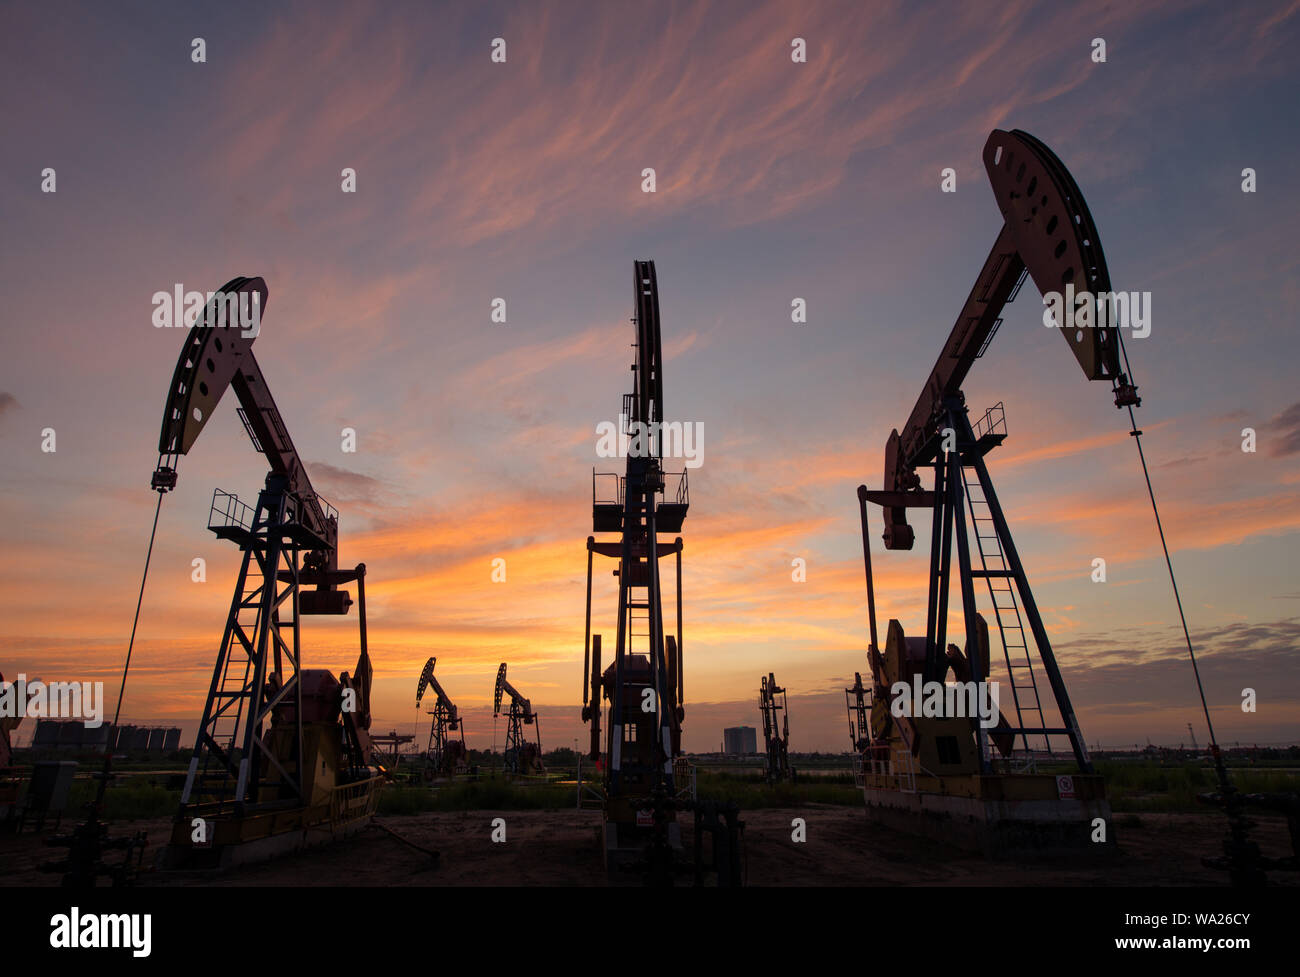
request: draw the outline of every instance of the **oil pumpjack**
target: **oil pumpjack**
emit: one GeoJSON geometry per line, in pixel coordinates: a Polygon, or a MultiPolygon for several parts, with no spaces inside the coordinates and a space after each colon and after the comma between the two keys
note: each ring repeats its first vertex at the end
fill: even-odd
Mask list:
{"type": "Polygon", "coordinates": [[[464,738],[463,720],[456,705],[447,694],[434,674],[437,659],[431,656],[424,665],[417,688],[416,703],[417,710],[426,691],[431,688],[436,696],[434,708],[427,713],[431,716],[431,726],[426,755],[431,776],[448,778],[469,772],[468,755],[464,738]]]}
{"type": "Polygon", "coordinates": [[[873,689],[864,685],[860,672],[855,672],[855,682],[852,687],[845,689],[850,739],[853,752],[858,755],[865,754],[871,742],[870,713],[870,705],[873,689]]]}
{"type": "Polygon", "coordinates": [[[1114,318],[1104,318],[1112,289],[1096,226],[1074,178],[1048,147],[1023,131],[993,131],[984,147],[983,159],[1004,223],[903,430],[891,432],[886,446],[883,489],[858,488],[868,598],[871,687],[847,689],[851,735],[862,760],[861,778],[868,808],[882,822],[992,853],[1020,847],[1113,849],[1113,831],[1099,845],[1095,819],[1111,823],[1102,777],[1095,774],[1070,699],[984,458],[1007,437],[1003,406],[990,407],[972,426],[960,385],[997,332],[1004,306],[1014,299],[1028,274],[1042,293],[1077,297],[1090,329],[1057,323],[1088,380],[1110,382],[1117,408],[1140,405],[1135,387],[1121,368],[1122,342],[1114,318]],[[907,510],[923,508],[932,512],[928,608],[924,637],[908,637],[898,620],[890,620],[884,649],[878,642],[867,503],[882,507],[886,550],[909,550],[915,541],[907,510]],[[1000,678],[999,720],[987,709],[978,720],[968,711],[903,709],[902,688],[944,683],[949,674],[972,689],[1000,678]],[[1034,773],[1037,756],[1052,754],[1053,739],[1067,742],[1076,772],[1062,776],[1034,773]],[[948,641],[948,610],[954,539],[962,610],[962,647],[948,641]],[[1001,661],[990,660],[989,627],[977,604],[976,587],[983,587],[1000,639],[1001,661]],[[1046,677],[1052,699],[1039,698],[1039,676],[1046,677]],[[933,470],[932,488],[922,489],[921,471],[933,470]]]}
{"type": "Polygon", "coordinates": [[[698,883],[706,870],[716,873],[720,885],[739,884],[738,836],[740,825],[735,807],[695,799],[689,767],[681,753],[684,690],[682,644],[681,538],[661,543],[659,535],[680,533],[690,503],[687,472],[669,473],[663,469],[664,395],[659,299],[654,261],[634,261],[634,389],[623,397],[619,434],[628,436],[625,473],[593,473],[593,532],[618,536],[614,541],[587,537],[587,579],[582,720],[590,724],[590,757],[602,772],[599,798],[604,820],[604,857],[610,874],[641,869],[647,882],[668,883],[673,879],[675,853],[682,848],[678,811],[695,812],[695,878],[698,883]],[[591,632],[592,575],[594,555],[615,560],[619,592],[613,663],[602,671],[602,634],[591,632]],[[660,559],[675,556],[676,634],[665,634],[660,559]],[[712,862],[702,863],[703,836],[712,838],[712,862]],[[607,707],[602,741],[602,710],[607,707]]]}
{"type": "Polygon", "coordinates": [[[540,717],[532,708],[530,700],[522,695],[506,678],[507,663],[503,662],[499,666],[494,691],[494,719],[500,715],[504,695],[508,696],[506,744],[503,753],[506,773],[510,776],[539,776],[545,774],[540,737],[540,717]],[[534,727],[534,739],[530,742],[525,731],[526,726],[534,727]]]}
{"type": "Polygon", "coordinates": [[[337,568],[338,512],[316,493],[251,348],[267,306],[268,290],[262,278],[235,278],[215,293],[186,337],[167,396],[152,487],[161,494],[176,488],[178,456],[188,453],[228,387],[241,403],[237,412],[255,448],[271,468],[254,507],[219,489],[214,494],[208,529],[240,547],[242,559],[171,838],[162,863],[171,868],[216,868],[257,860],[351,834],[369,823],[385,771],[372,763],[369,737],[371,668],[366,637],[364,563],[350,569],[337,568]],[[357,588],[360,653],[355,671],[336,677],[328,670],[305,668],[300,641],[301,616],[347,614],[352,602],[344,584],[357,588]]]}
{"type": "Polygon", "coordinates": [[[767,766],[766,777],[770,784],[793,779],[794,775],[789,762],[788,748],[789,740],[789,724],[785,688],[777,685],[773,673],[761,677],[759,704],[763,722],[767,766]]]}

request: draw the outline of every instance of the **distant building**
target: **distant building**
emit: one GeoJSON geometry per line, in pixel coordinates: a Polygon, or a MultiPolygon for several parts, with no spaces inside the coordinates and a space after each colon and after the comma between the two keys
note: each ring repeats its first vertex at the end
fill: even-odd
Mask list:
{"type": "Polygon", "coordinates": [[[741,726],[724,729],[724,753],[734,755],[757,754],[757,749],[756,731],[755,727],[741,726]]]}

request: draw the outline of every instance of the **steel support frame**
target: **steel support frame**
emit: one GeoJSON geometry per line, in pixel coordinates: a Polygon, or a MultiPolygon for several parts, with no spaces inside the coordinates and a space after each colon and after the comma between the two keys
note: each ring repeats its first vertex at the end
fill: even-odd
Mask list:
{"type": "Polygon", "coordinates": [[[286,544],[284,530],[289,499],[284,476],[270,474],[260,495],[249,537],[243,545],[244,555],[208,694],[181,802],[183,807],[191,803],[197,786],[197,804],[210,799],[233,803],[237,815],[258,804],[265,761],[276,770],[298,801],[302,801],[301,759],[303,755],[302,692],[299,679],[301,639],[298,592],[302,553],[296,544],[286,544]],[[262,727],[272,710],[291,694],[295,697],[296,759],[292,773],[275,760],[262,737],[262,727]],[[246,656],[240,692],[230,693],[228,682],[236,640],[246,656]],[[234,706],[234,727],[227,745],[219,742],[217,728],[234,706]],[[290,603],[292,646],[282,638],[281,606],[290,603]],[[254,562],[263,578],[260,586],[246,596],[247,579],[254,562]],[[215,791],[208,784],[214,758],[226,773],[215,791]],[[265,694],[269,672],[281,677],[281,685],[274,695],[265,694]],[[257,606],[253,628],[246,628],[239,619],[240,613],[257,606]],[[279,580],[281,565],[290,578],[281,590],[279,580]],[[240,750],[238,766],[227,748],[240,750]],[[285,661],[292,669],[285,679],[285,661]],[[274,670],[268,668],[273,657],[274,670]]]}
{"type": "MultiPolygon", "coordinates": [[[[650,655],[660,747],[666,756],[660,773],[666,786],[673,787],[673,762],[678,746],[678,711],[684,695],[684,657],[682,649],[682,541],[679,536],[668,550],[660,547],[654,523],[655,489],[645,492],[635,485],[653,484],[652,475],[634,479],[633,488],[624,487],[624,534],[619,546],[619,612],[614,657],[614,687],[607,690],[610,701],[610,745],[606,775],[610,796],[619,795],[623,771],[622,738],[624,729],[621,696],[624,654],[633,653],[629,612],[632,571],[642,546],[646,550],[648,615],[658,639],[650,644],[659,651],[650,655]],[[681,665],[674,670],[667,668],[662,610],[662,589],[658,566],[658,559],[671,551],[675,556],[676,622],[677,659],[681,665]],[[627,532],[626,526],[639,527],[644,522],[646,528],[644,544],[638,531],[627,532]]],[[[600,655],[601,635],[592,633],[591,618],[593,557],[602,547],[589,535],[587,542],[588,555],[584,659],[584,707],[590,709],[594,744],[598,744],[602,687],[592,667],[593,654],[600,655]]]]}
{"type": "Polygon", "coordinates": [[[463,746],[464,738],[462,722],[459,717],[452,719],[451,711],[440,695],[433,710],[427,712],[432,718],[430,735],[426,752],[436,769],[441,770],[443,765],[447,746],[450,739],[449,732],[458,732],[463,746]]]}
{"type": "MultiPolygon", "coordinates": [[[[655,523],[655,499],[663,481],[657,458],[634,458],[629,460],[625,489],[625,502],[619,573],[619,609],[615,655],[615,680],[611,695],[611,745],[608,774],[610,796],[621,795],[623,770],[622,741],[624,729],[623,677],[625,656],[633,653],[629,609],[634,566],[643,558],[646,566],[648,641],[647,657],[650,663],[658,739],[656,749],[662,756],[655,782],[673,790],[673,724],[672,696],[667,686],[668,671],[665,659],[658,545],[655,523]]],[[[677,582],[680,609],[680,573],[677,582]]]]}
{"type": "MultiPolygon", "coordinates": [[[[975,471],[998,536],[1008,568],[1012,572],[1023,611],[1027,619],[1078,767],[1083,774],[1094,772],[1085,741],[1027,577],[983,457],[976,450],[972,457],[971,466],[975,471]]],[[[962,572],[968,582],[972,581],[969,559],[962,572]]],[[[969,435],[969,424],[963,411],[962,418],[969,435]]]]}
{"type": "MultiPolygon", "coordinates": [[[[971,427],[963,396],[958,395],[944,400],[945,424],[954,434],[955,449],[936,458],[936,517],[943,519],[942,596],[939,606],[932,608],[931,629],[927,633],[926,679],[937,681],[947,668],[945,652],[948,582],[951,566],[950,544],[954,531],[957,538],[959,579],[966,641],[965,650],[973,682],[986,681],[978,649],[977,612],[969,537],[965,516],[963,468],[968,466],[975,471],[996,532],[1053,693],[1054,700],[1065,725],[1075,759],[1081,772],[1092,773],[1092,765],[1048,636],[985,463],[971,427]]],[[[981,725],[977,730],[981,764],[985,772],[992,770],[987,731],[981,725]]]]}
{"type": "MultiPolygon", "coordinates": [[[[1076,762],[1081,772],[1093,773],[1093,766],[1048,636],[981,451],[972,431],[962,394],[944,399],[942,426],[952,430],[955,450],[939,453],[934,462],[929,588],[927,596],[926,659],[923,676],[926,681],[939,681],[947,667],[946,657],[949,584],[952,568],[952,542],[955,534],[967,656],[973,681],[986,681],[978,648],[975,589],[969,538],[964,509],[963,466],[974,470],[1038,652],[1044,668],[1076,762]]],[[[863,488],[859,490],[871,638],[869,653],[875,666],[879,665],[874,599],[874,587],[867,519],[868,492],[863,488]]],[[[988,773],[991,769],[987,730],[978,729],[981,768],[988,773]]]]}
{"type": "Polygon", "coordinates": [[[519,753],[524,742],[523,725],[523,712],[512,697],[507,717],[506,741],[503,750],[503,758],[506,771],[513,776],[519,775],[520,771],[519,753]]]}

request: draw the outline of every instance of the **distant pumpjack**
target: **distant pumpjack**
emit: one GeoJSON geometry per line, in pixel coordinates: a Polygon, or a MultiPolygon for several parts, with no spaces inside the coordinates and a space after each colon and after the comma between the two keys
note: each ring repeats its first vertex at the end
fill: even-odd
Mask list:
{"type": "Polygon", "coordinates": [[[434,708],[428,711],[432,722],[426,754],[435,776],[448,777],[469,772],[468,755],[464,739],[463,721],[456,706],[446,693],[434,674],[436,658],[431,656],[424,665],[417,688],[416,705],[418,709],[427,688],[432,688],[436,695],[434,708]]]}
{"type": "Polygon", "coordinates": [[[767,762],[767,779],[770,784],[793,778],[788,755],[789,729],[786,690],[775,683],[774,673],[761,677],[760,708],[762,714],[767,762]]]}
{"type": "Polygon", "coordinates": [[[392,773],[398,769],[403,758],[402,747],[414,741],[414,734],[399,734],[393,729],[387,734],[377,734],[371,733],[370,737],[372,757],[374,762],[392,773]]]}
{"type": "Polygon", "coordinates": [[[860,671],[855,673],[855,682],[853,686],[845,690],[851,743],[854,752],[861,754],[866,752],[871,742],[870,721],[869,722],[871,689],[864,686],[860,671]]]}
{"type": "Polygon", "coordinates": [[[506,679],[507,663],[503,662],[499,666],[494,693],[494,719],[500,715],[503,695],[508,694],[510,699],[507,714],[507,726],[504,753],[504,767],[511,776],[541,775],[545,773],[540,738],[540,716],[533,711],[530,701],[519,693],[506,679]],[[523,727],[534,726],[534,740],[529,741],[523,727]]]}
{"type": "MultiPolygon", "coordinates": [[[[25,715],[25,711],[20,709],[14,711],[13,715],[0,715],[0,772],[6,771],[10,767],[12,760],[12,754],[11,733],[19,727],[25,715]]],[[[4,685],[4,676],[0,673],[0,685],[4,685]]],[[[0,803],[4,803],[4,795],[0,791],[0,803]]]]}

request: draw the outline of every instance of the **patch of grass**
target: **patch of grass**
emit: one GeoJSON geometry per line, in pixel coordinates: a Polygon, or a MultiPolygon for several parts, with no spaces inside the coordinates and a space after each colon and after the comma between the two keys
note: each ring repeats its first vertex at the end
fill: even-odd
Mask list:
{"type": "MultiPolygon", "coordinates": [[[[1197,763],[1171,764],[1099,761],[1096,769],[1105,778],[1108,797],[1122,827],[1141,828],[1140,813],[1206,812],[1212,809],[1197,801],[1197,795],[1217,790],[1217,778],[1212,766],[1197,763]]],[[[425,786],[389,785],[380,791],[379,814],[400,815],[434,811],[501,810],[559,810],[575,808],[576,788],[571,784],[516,784],[502,778],[487,777],[430,788],[425,786]]],[[[702,798],[734,802],[743,810],[822,804],[859,806],[864,802],[849,773],[802,778],[795,784],[785,783],[769,786],[760,773],[722,771],[697,768],[697,794],[702,798]]],[[[180,791],[166,786],[167,777],[119,776],[106,793],[104,816],[110,820],[131,820],[170,817],[178,810],[180,791]]],[[[1300,773],[1263,767],[1233,767],[1229,772],[1235,786],[1244,793],[1300,791],[1300,773]]],[[[73,782],[64,820],[79,818],[95,793],[96,781],[82,776],[73,782]]]]}
{"type": "MultiPolygon", "coordinates": [[[[135,820],[170,817],[178,811],[181,791],[164,787],[145,778],[125,778],[115,783],[111,783],[105,794],[103,817],[108,821],[135,820]]],[[[82,818],[87,804],[94,800],[98,782],[90,779],[78,779],[73,781],[69,794],[68,806],[64,814],[65,820],[82,818]]]]}
{"type": "Polygon", "coordinates": [[[574,808],[576,804],[576,789],[572,786],[546,785],[517,785],[503,779],[486,778],[433,787],[389,785],[382,790],[377,804],[380,815],[401,815],[435,811],[491,810],[552,810],[574,808]]]}
{"type": "Polygon", "coordinates": [[[862,792],[853,785],[852,775],[806,778],[794,784],[787,782],[769,786],[761,774],[742,774],[706,771],[702,770],[697,773],[697,794],[702,798],[736,803],[742,810],[763,808],[796,807],[811,803],[853,806],[863,804],[862,792]]]}
{"type": "MultiPolygon", "coordinates": [[[[576,806],[576,788],[572,785],[517,785],[503,779],[487,778],[429,788],[421,786],[390,785],[380,794],[378,810],[381,815],[403,815],[434,811],[496,810],[550,810],[571,809],[576,806]]],[[[742,809],[797,807],[812,803],[854,806],[862,803],[862,792],[853,785],[852,776],[809,778],[794,785],[787,783],[768,786],[761,775],[700,771],[697,776],[697,794],[702,798],[735,803],[742,809]]]]}
{"type": "MultiPolygon", "coordinates": [[[[1097,770],[1105,778],[1108,797],[1115,812],[1188,812],[1209,810],[1197,800],[1197,794],[1217,791],[1217,776],[1212,766],[1197,764],[1166,765],[1150,763],[1143,764],[1102,761],[1097,764],[1097,770]]],[[[1296,773],[1276,770],[1236,767],[1229,770],[1231,782],[1242,793],[1300,791],[1300,777],[1296,773]]]]}

